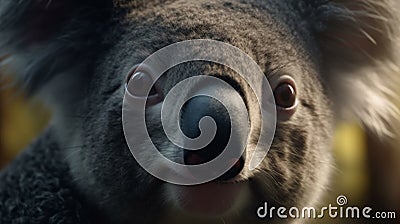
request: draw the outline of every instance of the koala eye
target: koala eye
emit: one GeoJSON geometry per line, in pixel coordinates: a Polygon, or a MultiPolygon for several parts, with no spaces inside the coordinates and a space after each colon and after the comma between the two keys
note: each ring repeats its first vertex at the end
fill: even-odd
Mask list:
{"type": "Polygon", "coordinates": [[[126,79],[126,91],[133,97],[147,101],[147,107],[158,103],[162,101],[162,95],[159,87],[157,83],[153,84],[154,82],[151,75],[152,74],[150,69],[144,65],[135,65],[131,70],[128,75],[126,79]],[[149,91],[150,88],[150,93],[149,91]]]}
{"type": "Polygon", "coordinates": [[[275,86],[273,94],[274,94],[275,102],[277,107],[278,117],[281,120],[286,120],[290,118],[294,113],[296,111],[297,105],[297,91],[295,81],[289,76],[284,75],[273,81],[274,86],[275,86]]]}
{"type": "Polygon", "coordinates": [[[274,91],[274,95],[277,106],[281,107],[282,108],[289,108],[294,106],[296,101],[296,93],[294,87],[289,83],[282,83],[278,85],[278,86],[274,91]]]}

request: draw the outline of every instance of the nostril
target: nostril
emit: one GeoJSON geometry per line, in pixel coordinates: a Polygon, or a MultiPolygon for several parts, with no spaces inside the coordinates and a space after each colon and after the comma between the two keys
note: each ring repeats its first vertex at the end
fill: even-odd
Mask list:
{"type": "MultiPolygon", "coordinates": [[[[241,158],[237,159],[237,160],[233,166],[221,176],[216,180],[225,181],[235,178],[238,175],[240,174],[244,167],[244,157],[242,156],[241,158]]],[[[208,162],[208,161],[201,156],[202,155],[195,152],[186,152],[184,156],[184,164],[187,165],[199,165],[208,162]]]]}
{"type": "Polygon", "coordinates": [[[235,178],[238,174],[239,175],[242,170],[244,166],[244,159],[245,158],[241,157],[236,162],[229,170],[220,177],[219,176],[218,180],[225,181],[235,178]]]}
{"type": "Polygon", "coordinates": [[[184,164],[187,165],[199,165],[205,163],[205,161],[199,154],[192,152],[187,152],[189,153],[185,153],[184,158],[184,164]]]}

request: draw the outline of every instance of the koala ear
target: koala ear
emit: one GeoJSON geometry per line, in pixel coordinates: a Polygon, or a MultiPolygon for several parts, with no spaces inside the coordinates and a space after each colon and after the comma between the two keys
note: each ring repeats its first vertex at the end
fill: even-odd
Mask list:
{"type": "Polygon", "coordinates": [[[346,117],[353,115],[358,119],[370,130],[381,136],[391,136],[399,129],[399,110],[394,103],[398,95],[400,71],[399,66],[399,18],[397,17],[399,5],[396,0],[329,0],[325,1],[315,0],[306,1],[308,6],[312,5],[315,13],[310,14],[314,30],[322,53],[323,69],[326,76],[327,85],[331,86],[336,105],[340,113],[346,117]]]}
{"type": "Polygon", "coordinates": [[[95,32],[99,32],[95,25],[103,21],[106,16],[107,9],[106,4],[112,4],[112,1],[104,0],[29,0],[20,1],[10,0],[0,0],[0,58],[6,58],[3,63],[12,68],[17,77],[17,81],[22,83],[29,92],[34,92],[41,87],[55,76],[63,72],[67,72],[72,68],[80,68],[85,67],[87,60],[93,52],[87,50],[89,45],[97,41],[95,32]]]}

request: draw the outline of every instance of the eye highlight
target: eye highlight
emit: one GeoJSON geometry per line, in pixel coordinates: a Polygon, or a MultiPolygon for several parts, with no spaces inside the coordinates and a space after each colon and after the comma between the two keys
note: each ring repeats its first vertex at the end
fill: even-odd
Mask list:
{"type": "Polygon", "coordinates": [[[285,75],[277,78],[273,80],[271,84],[274,88],[273,92],[275,100],[277,111],[278,118],[281,120],[287,120],[295,113],[297,106],[298,102],[297,97],[298,96],[296,84],[293,78],[289,76],[285,75]]]}
{"type": "Polygon", "coordinates": [[[157,83],[154,83],[152,76],[152,72],[150,68],[144,65],[135,65],[131,70],[128,75],[126,79],[126,90],[129,94],[132,97],[139,100],[146,100],[146,105],[149,106],[156,104],[162,101],[163,97],[160,90],[161,90],[157,83]],[[150,88],[150,93],[149,91],[150,88]]]}
{"type": "MultiPolygon", "coordinates": [[[[146,97],[148,92],[148,88],[152,85],[153,81],[146,73],[142,72],[135,72],[131,77],[128,82],[127,85],[127,89],[129,93],[135,96],[142,97],[146,97]]],[[[154,87],[152,87],[151,91],[149,94],[149,96],[156,94],[154,87]]]]}
{"type": "Polygon", "coordinates": [[[295,105],[296,101],[296,93],[294,87],[289,83],[280,83],[274,91],[275,103],[276,101],[277,106],[278,106],[282,108],[289,108],[295,105]]]}

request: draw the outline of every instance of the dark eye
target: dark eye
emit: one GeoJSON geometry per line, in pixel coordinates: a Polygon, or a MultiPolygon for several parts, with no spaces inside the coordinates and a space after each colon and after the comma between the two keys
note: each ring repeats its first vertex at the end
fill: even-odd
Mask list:
{"type": "Polygon", "coordinates": [[[154,81],[152,77],[151,70],[144,65],[135,65],[131,70],[127,77],[126,82],[126,91],[133,97],[138,99],[142,99],[147,101],[147,105],[153,105],[161,101],[162,101],[162,95],[159,87],[154,81]]]}
{"type": "Polygon", "coordinates": [[[290,108],[294,106],[295,106],[296,100],[296,91],[293,85],[293,84],[285,82],[279,84],[274,91],[275,103],[276,101],[277,106],[281,107],[282,108],[290,108]]]}
{"type": "Polygon", "coordinates": [[[139,97],[144,97],[151,96],[157,93],[154,87],[152,86],[153,82],[152,78],[147,74],[143,72],[134,72],[129,79],[127,85],[127,89],[131,95],[139,97]],[[151,88],[150,93],[148,92],[149,88],[151,88]]]}

